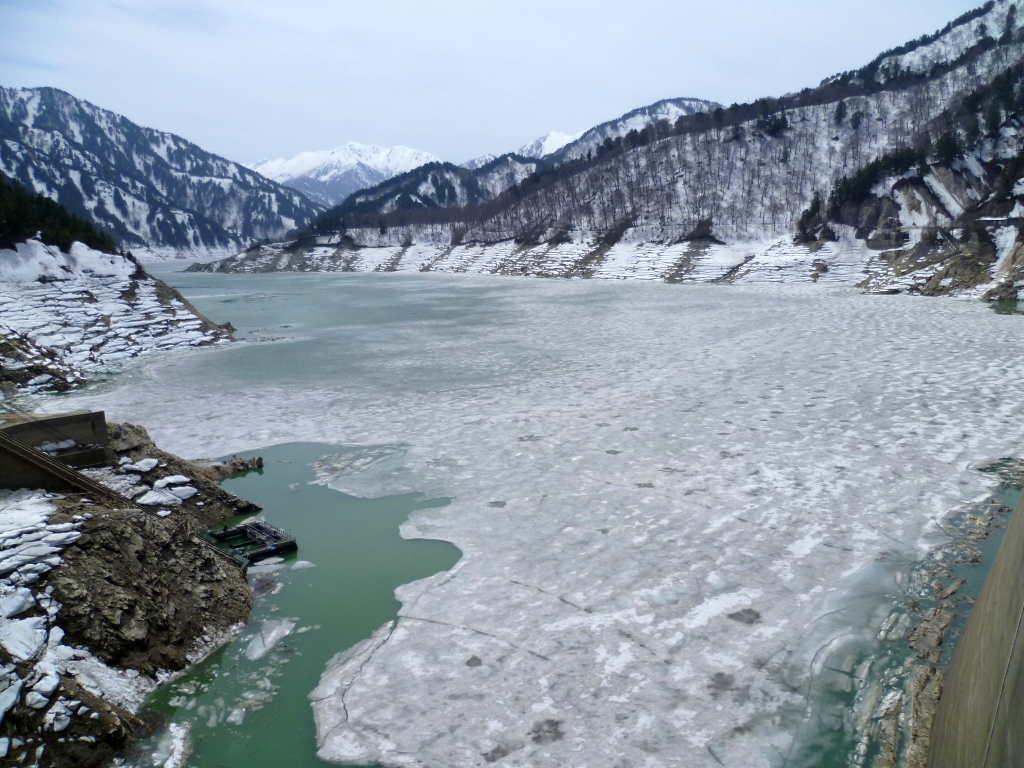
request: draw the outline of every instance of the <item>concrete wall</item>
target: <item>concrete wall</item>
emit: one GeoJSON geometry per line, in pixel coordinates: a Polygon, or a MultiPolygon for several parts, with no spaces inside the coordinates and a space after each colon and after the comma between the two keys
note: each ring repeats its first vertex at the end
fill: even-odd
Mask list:
{"type": "Polygon", "coordinates": [[[956,648],[937,709],[931,740],[928,768],[1007,768],[1024,766],[1024,614],[1024,499],[1022,495],[986,582],[971,612],[963,635],[956,648]]]}
{"type": "Polygon", "coordinates": [[[0,488],[13,489],[25,488],[40,489],[61,492],[76,490],[63,480],[16,456],[9,453],[0,445],[0,488]]]}
{"type": "Polygon", "coordinates": [[[109,442],[104,411],[94,412],[81,411],[67,414],[20,419],[0,425],[1,430],[32,447],[73,438],[79,446],[93,446],[87,449],[79,447],[54,456],[69,466],[76,468],[103,466],[113,460],[113,455],[108,446],[109,442]]]}

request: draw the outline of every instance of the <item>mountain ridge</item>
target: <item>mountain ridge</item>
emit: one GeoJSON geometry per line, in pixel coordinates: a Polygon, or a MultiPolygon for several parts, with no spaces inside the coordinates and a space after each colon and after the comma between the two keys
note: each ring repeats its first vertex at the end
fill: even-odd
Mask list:
{"type": "Polygon", "coordinates": [[[596,151],[597,147],[607,139],[624,137],[631,130],[641,131],[663,119],[673,123],[681,117],[711,112],[722,105],[709,100],[687,97],[679,97],[659,100],[651,104],[631,110],[618,117],[599,124],[578,134],[577,137],[550,153],[553,160],[559,162],[584,156],[589,151],[596,151]]]}
{"type": "Polygon", "coordinates": [[[586,153],[588,147],[596,149],[601,141],[612,137],[621,138],[638,127],[646,129],[658,121],[665,122],[670,117],[698,114],[717,105],[705,100],[683,98],[662,100],[576,134],[569,134],[553,131],[532,141],[516,151],[497,156],[487,154],[458,165],[443,162],[422,166],[412,171],[417,176],[415,180],[406,173],[354,192],[328,212],[332,222],[345,213],[388,213],[401,210],[440,209],[491,202],[498,196],[543,170],[564,161],[568,152],[586,153]]]}
{"type": "Polygon", "coordinates": [[[568,134],[557,131],[552,131],[521,147],[516,153],[522,156],[539,159],[553,154],[569,144],[581,138],[587,131],[581,131],[575,134],[568,134]]]}

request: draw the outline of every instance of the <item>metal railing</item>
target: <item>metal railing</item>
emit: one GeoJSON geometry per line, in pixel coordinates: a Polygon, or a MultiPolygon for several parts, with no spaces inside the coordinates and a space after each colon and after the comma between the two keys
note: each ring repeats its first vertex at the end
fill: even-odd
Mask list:
{"type": "Polygon", "coordinates": [[[28,463],[63,481],[72,487],[93,495],[113,501],[125,508],[131,508],[135,506],[129,499],[50,456],[35,449],[12,436],[0,430],[0,448],[28,463]]]}

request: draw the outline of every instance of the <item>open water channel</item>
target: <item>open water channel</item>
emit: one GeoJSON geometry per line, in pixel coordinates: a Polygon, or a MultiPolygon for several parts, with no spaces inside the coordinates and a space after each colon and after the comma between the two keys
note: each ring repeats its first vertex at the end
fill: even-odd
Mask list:
{"type": "MultiPolygon", "coordinates": [[[[315,733],[308,698],[329,659],[339,651],[366,638],[381,625],[395,618],[400,604],[394,597],[394,588],[450,568],[459,559],[459,551],[447,542],[402,539],[398,527],[412,511],[447,504],[448,499],[429,499],[414,494],[361,500],[310,482],[314,477],[313,464],[326,456],[344,454],[347,449],[312,443],[282,445],[243,454],[263,456],[266,469],[223,482],[225,489],[265,506],[264,518],[295,535],[301,547],[280,565],[256,567],[250,580],[258,594],[248,627],[232,642],[149,698],[145,709],[190,731],[191,755],[188,764],[201,767],[306,768],[323,765],[315,756],[315,733]],[[251,659],[253,636],[294,625],[265,655],[251,659]]],[[[165,755],[169,733],[143,745],[142,751],[165,755]]],[[[154,763],[141,753],[140,764],[154,763]]]]}

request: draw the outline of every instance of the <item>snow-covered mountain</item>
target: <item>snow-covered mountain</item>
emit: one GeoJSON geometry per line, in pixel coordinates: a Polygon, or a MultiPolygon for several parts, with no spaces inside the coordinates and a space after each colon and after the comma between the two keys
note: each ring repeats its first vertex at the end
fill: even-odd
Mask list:
{"type": "Polygon", "coordinates": [[[546,135],[535,140],[525,145],[518,150],[517,154],[525,157],[536,158],[542,158],[550,155],[582,137],[585,131],[570,135],[556,131],[552,131],[546,135]]]}
{"type": "Polygon", "coordinates": [[[212,154],[175,135],[139,126],[119,115],[52,88],[18,89],[0,87],[0,171],[36,192],[59,201],[72,212],[88,219],[136,252],[151,256],[190,255],[204,256],[235,249],[253,239],[276,238],[310,223],[321,209],[298,192],[286,188],[238,164],[212,154]]]}
{"type": "Polygon", "coordinates": [[[460,167],[470,170],[476,170],[486,165],[496,159],[496,156],[492,154],[485,154],[485,155],[472,159],[461,164],[460,167]]]}
{"type": "MultiPolygon", "coordinates": [[[[525,158],[540,159],[552,154],[571,142],[583,136],[583,131],[576,134],[569,134],[553,131],[544,136],[540,137],[518,149],[514,154],[525,158]]],[[[471,170],[476,170],[497,159],[497,155],[489,154],[461,163],[461,167],[471,170]]]]}
{"type": "Polygon", "coordinates": [[[933,294],[966,292],[989,298],[1014,296],[1024,285],[1024,256],[1014,243],[1024,241],[1024,22],[1013,0],[992,0],[935,33],[885,53],[865,66],[794,94],[721,108],[705,102],[688,106],[663,101],[596,128],[534,165],[507,155],[519,172],[491,174],[486,195],[477,194],[479,177],[496,169],[497,160],[473,172],[452,166],[365,191],[320,218],[299,247],[287,251],[288,263],[272,247],[209,267],[213,272],[258,269],[439,270],[567,276],[662,278],[671,281],[773,279],[858,283],[877,291],[901,290],[933,294]]]}
{"type": "Polygon", "coordinates": [[[522,182],[536,172],[539,166],[538,161],[513,154],[507,154],[472,168],[446,163],[429,163],[370,188],[353,193],[341,204],[319,217],[313,228],[318,230],[333,229],[346,217],[353,216],[363,219],[376,217],[382,213],[397,213],[414,219],[421,213],[443,209],[472,207],[492,202],[510,188],[522,182]]]}
{"type": "MultiPolygon", "coordinates": [[[[652,105],[634,110],[618,118],[577,134],[569,134],[553,131],[525,145],[515,152],[497,156],[488,154],[456,166],[448,163],[434,163],[417,168],[412,176],[404,174],[361,189],[328,214],[328,218],[333,224],[345,215],[364,215],[431,208],[457,207],[488,202],[526,180],[539,169],[594,154],[605,140],[620,140],[632,131],[640,131],[655,126],[671,131],[675,121],[682,117],[711,111],[718,107],[717,103],[696,99],[679,98],[663,100],[652,105]]],[[[261,162],[252,167],[272,178],[280,179],[277,166],[261,162]]],[[[289,181],[290,185],[312,195],[308,188],[289,181]]]]}
{"type": "Polygon", "coordinates": [[[441,162],[439,158],[427,152],[402,146],[388,148],[351,142],[333,150],[305,152],[289,159],[261,160],[250,165],[253,170],[268,178],[302,192],[311,199],[326,206],[336,205],[355,192],[375,185],[429,163],[441,162]]]}

